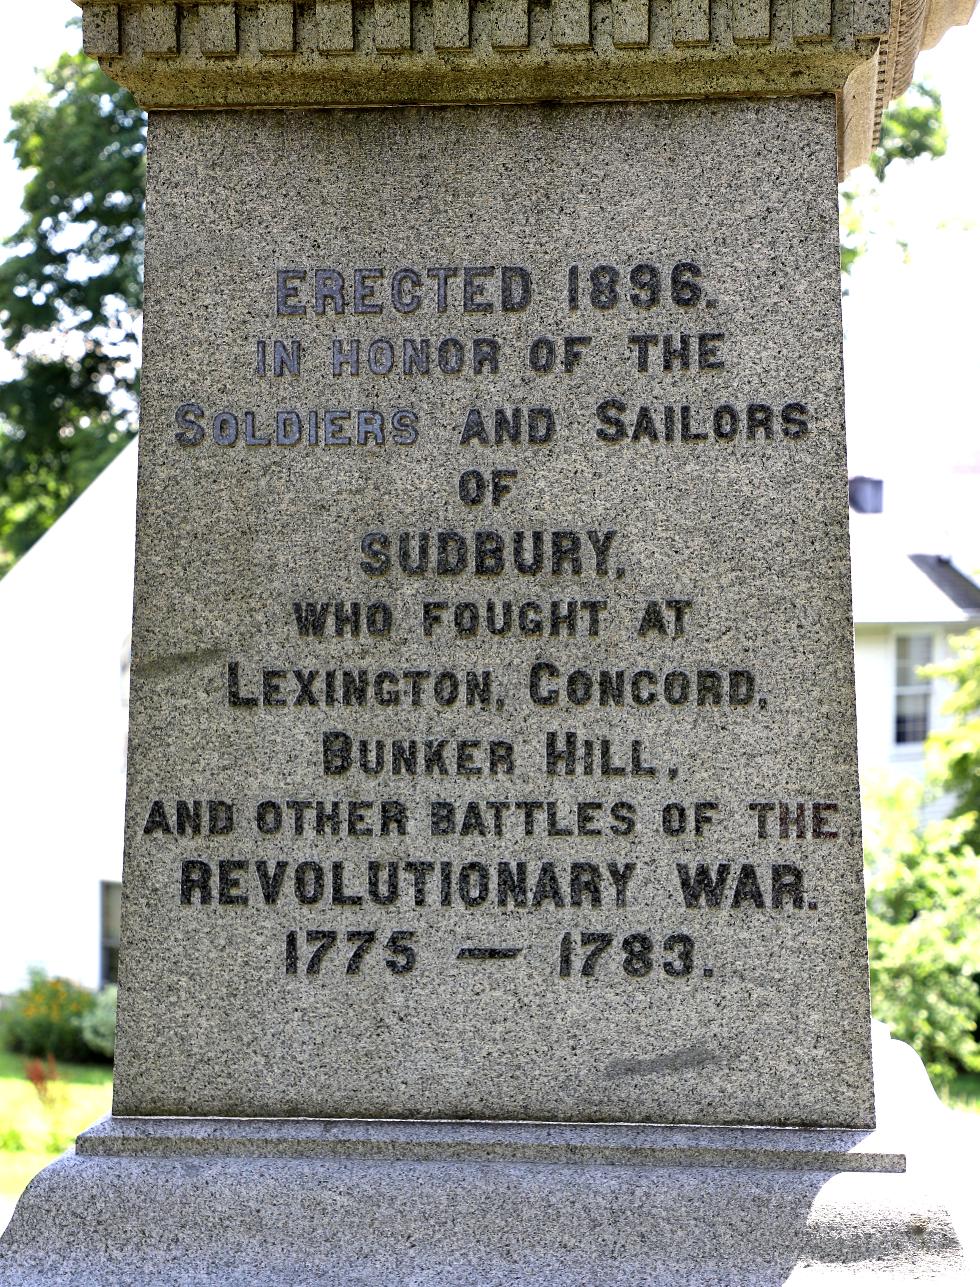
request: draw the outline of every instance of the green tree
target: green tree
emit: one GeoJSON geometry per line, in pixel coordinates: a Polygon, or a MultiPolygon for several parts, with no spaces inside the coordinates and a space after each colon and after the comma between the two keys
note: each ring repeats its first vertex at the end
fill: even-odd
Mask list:
{"type": "Polygon", "coordinates": [[[95,63],[80,54],[64,55],[47,75],[47,94],[15,104],[10,135],[18,166],[27,173],[21,229],[7,241],[8,256],[0,265],[0,332],[5,347],[15,357],[16,375],[0,385],[0,576],[30,547],[136,432],[142,285],[145,118],[130,94],[106,78],[95,63]]]}
{"type": "Polygon", "coordinates": [[[875,1017],[887,1023],[894,1036],[914,1046],[936,1085],[948,1084],[959,1071],[980,1071],[980,1046],[977,1042],[980,1003],[980,860],[965,839],[977,820],[972,815],[921,825],[922,789],[908,781],[888,795],[873,799],[865,807],[867,905],[872,1007],[875,1017]]]}
{"type": "Polygon", "coordinates": [[[943,119],[940,93],[933,87],[922,81],[914,83],[904,96],[894,102],[883,114],[878,147],[873,150],[869,163],[877,181],[882,181],[889,166],[896,160],[913,160],[925,154],[934,158],[944,155],[947,147],[947,133],[943,119]]]}
{"type": "Polygon", "coordinates": [[[873,1012],[919,1052],[936,1083],[948,1082],[958,1071],[980,1072],[980,763],[980,628],[953,639],[954,659],[924,669],[932,677],[950,680],[954,689],[944,708],[951,720],[947,728],[934,732],[927,743],[929,791],[954,797],[953,817],[940,822],[921,824],[923,790],[910,781],[887,796],[870,799],[865,810],[869,940],[873,1012]]]}
{"type": "Polygon", "coordinates": [[[949,726],[932,734],[927,745],[931,776],[942,791],[951,793],[956,799],[956,810],[965,820],[963,844],[980,853],[980,629],[974,629],[950,640],[955,654],[950,662],[928,668],[930,676],[945,678],[953,683],[953,691],[944,709],[953,719],[949,726]]]}
{"type": "MultiPolygon", "coordinates": [[[[891,164],[897,160],[913,160],[921,156],[940,157],[946,153],[947,133],[943,118],[941,99],[937,90],[923,82],[915,82],[903,96],[888,107],[883,114],[878,145],[873,151],[868,163],[877,185],[882,183],[891,164]]],[[[867,200],[859,193],[856,181],[852,180],[840,188],[840,248],[842,273],[848,274],[867,246],[867,200]]]]}

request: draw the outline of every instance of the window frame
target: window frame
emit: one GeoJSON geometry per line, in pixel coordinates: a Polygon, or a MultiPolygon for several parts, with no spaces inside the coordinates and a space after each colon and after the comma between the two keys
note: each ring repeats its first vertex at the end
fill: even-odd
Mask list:
{"type": "Polygon", "coordinates": [[[909,628],[894,631],[892,636],[890,685],[891,689],[891,742],[894,750],[900,754],[921,754],[923,745],[932,731],[934,708],[934,687],[932,679],[920,676],[918,672],[924,667],[935,664],[937,657],[937,640],[935,630],[909,628]],[[924,736],[920,739],[900,740],[898,736],[899,708],[899,699],[908,696],[924,696],[926,700],[924,736]],[[929,644],[929,659],[918,664],[915,669],[915,682],[908,684],[898,684],[900,641],[926,639],[929,644]]]}
{"type": "Polygon", "coordinates": [[[118,927],[113,933],[108,923],[107,904],[111,890],[116,890],[117,908],[117,921],[121,908],[121,882],[102,880],[99,884],[99,970],[100,989],[118,982],[118,968],[119,937],[118,927]]]}

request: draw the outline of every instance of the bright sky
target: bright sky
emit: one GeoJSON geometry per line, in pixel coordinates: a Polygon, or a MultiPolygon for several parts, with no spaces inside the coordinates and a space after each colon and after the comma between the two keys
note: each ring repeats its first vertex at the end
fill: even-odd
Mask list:
{"type": "Polygon", "coordinates": [[[967,571],[980,569],[980,342],[980,93],[980,18],[978,14],[967,28],[951,28],[935,50],[920,55],[916,78],[927,77],[941,92],[950,140],[945,158],[893,164],[881,191],[872,246],[855,268],[844,305],[849,471],[885,478],[885,511],[901,510],[910,551],[953,554],[967,571]]]}
{"type": "MultiPolygon", "coordinates": [[[[922,54],[915,75],[928,77],[942,92],[950,145],[945,159],[893,164],[874,213],[871,246],[853,273],[845,303],[845,347],[850,471],[885,478],[886,510],[901,513],[909,549],[956,555],[966,568],[980,568],[980,406],[975,391],[980,375],[980,112],[977,78],[980,67],[980,20],[965,28],[953,28],[935,50],[922,54]]],[[[79,31],[64,26],[78,11],[71,0],[37,0],[28,7],[5,5],[3,40],[0,44],[0,132],[8,132],[8,104],[26,94],[35,82],[33,68],[51,63],[64,48],[78,48],[79,31]]],[[[21,183],[8,146],[0,154],[0,238],[17,228],[21,183]]]]}
{"type": "MultiPolygon", "coordinates": [[[[81,45],[81,34],[78,28],[66,29],[66,23],[81,13],[72,0],[35,0],[28,6],[13,6],[8,1],[4,6],[0,50],[0,137],[5,139],[10,127],[9,106],[24,97],[36,86],[38,79],[35,69],[49,66],[66,50],[76,51],[81,45]]],[[[13,149],[5,142],[0,151],[0,240],[18,228],[22,178],[13,163],[13,149]]]]}

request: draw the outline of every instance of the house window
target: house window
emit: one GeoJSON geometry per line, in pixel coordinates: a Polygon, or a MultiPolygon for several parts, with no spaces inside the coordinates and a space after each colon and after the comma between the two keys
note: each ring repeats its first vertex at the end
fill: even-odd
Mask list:
{"type": "Polygon", "coordinates": [[[118,983],[118,958],[120,927],[121,895],[121,884],[113,882],[101,882],[101,933],[100,986],[118,983]]]}
{"type": "Polygon", "coordinates": [[[921,744],[928,736],[930,719],[931,680],[921,674],[921,668],[933,662],[933,638],[928,635],[902,635],[896,637],[895,718],[895,744],[921,744]]]}

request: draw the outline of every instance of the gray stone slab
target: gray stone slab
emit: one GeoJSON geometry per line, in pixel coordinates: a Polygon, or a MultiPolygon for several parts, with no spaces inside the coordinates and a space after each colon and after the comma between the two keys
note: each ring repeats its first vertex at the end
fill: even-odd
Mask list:
{"type": "Polygon", "coordinates": [[[905,1157],[893,1139],[879,1131],[841,1131],[786,1128],[655,1127],[629,1124],[584,1125],[515,1123],[288,1119],[159,1118],[108,1116],[77,1138],[76,1151],[86,1157],[152,1157],[217,1154],[228,1157],[340,1157],[396,1161],[473,1162],[511,1161],[582,1165],[632,1165],[793,1170],[904,1172],[905,1157]]]}
{"type": "MultiPolygon", "coordinates": [[[[3,1283],[115,1287],[131,1284],[376,1284],[582,1287],[586,1284],[723,1284],[740,1287],[840,1281],[885,1283],[930,1280],[951,1284],[968,1283],[954,1230],[941,1207],[904,1174],[836,1173],[834,1148],[820,1169],[648,1165],[644,1148],[633,1158],[625,1141],[616,1164],[576,1161],[547,1165],[515,1155],[490,1162],[465,1151],[452,1160],[369,1159],[341,1154],[289,1159],[271,1154],[245,1158],[215,1154],[210,1133],[200,1153],[142,1156],[67,1155],[31,1184],[0,1247],[3,1283]]],[[[448,1123],[447,1134],[468,1129],[448,1123]]]]}
{"type": "Polygon", "coordinates": [[[526,1119],[858,1126],[873,1122],[854,721],[837,250],[834,103],[824,100],[345,112],[153,113],[150,126],[147,283],[127,842],[115,1111],[122,1114],[526,1119]],[[496,469],[510,494],[471,506],[460,495],[496,469]],[[293,605],[325,605],[323,637],[302,633],[293,605]],[[335,631],[334,603],[361,605],[359,637],[335,631]],[[429,375],[403,371],[405,343],[428,341],[429,375]],[[428,572],[408,573],[428,533],[428,572]]]}

